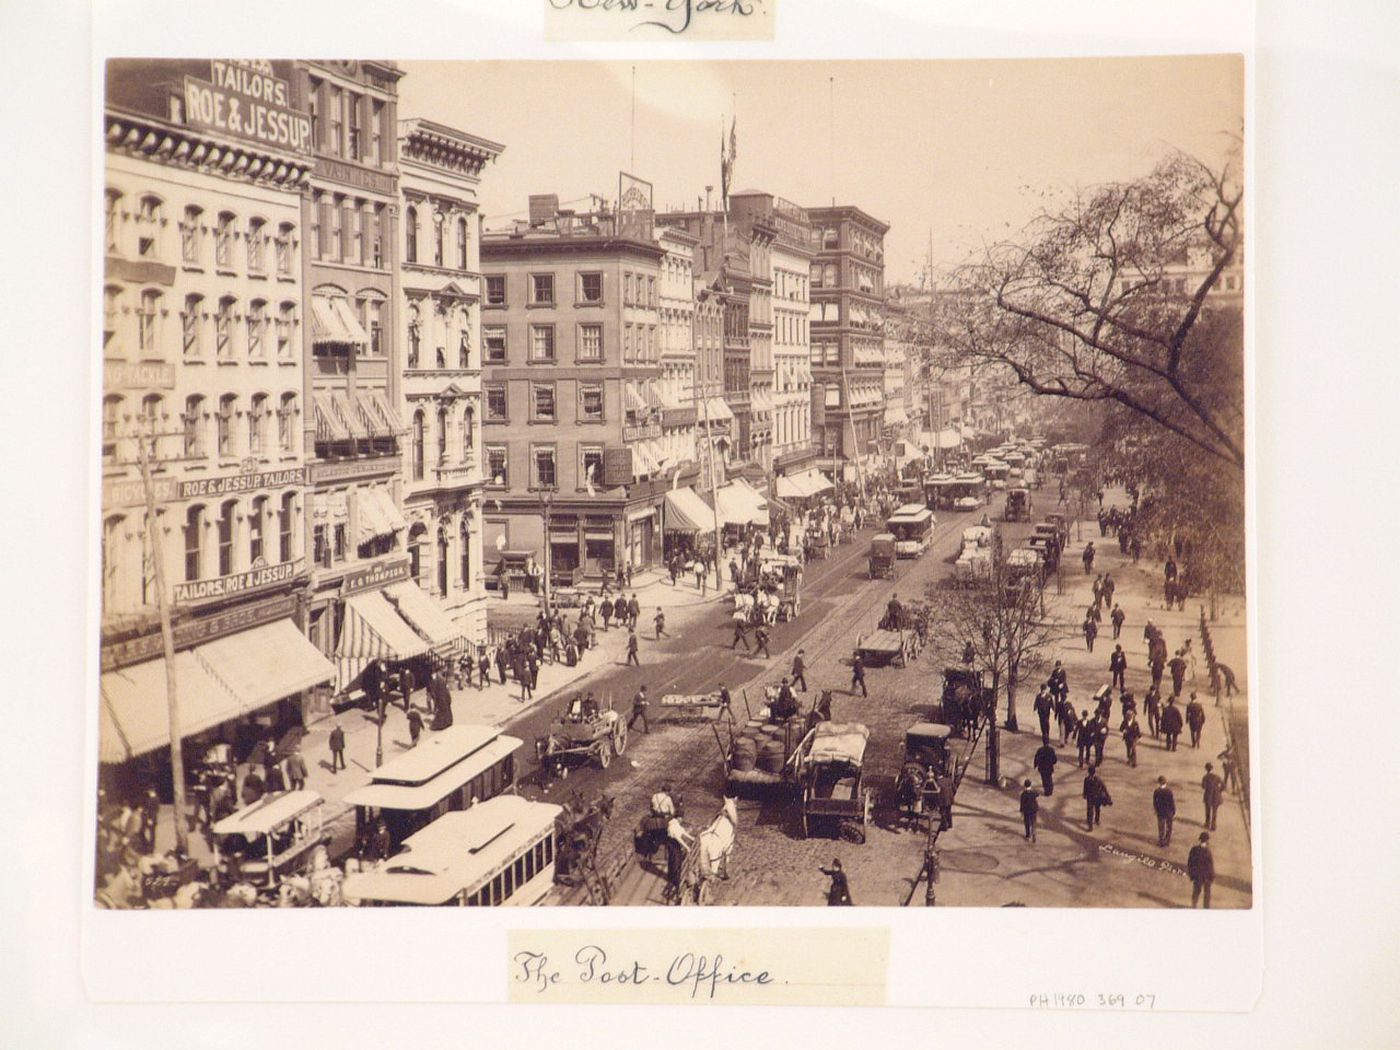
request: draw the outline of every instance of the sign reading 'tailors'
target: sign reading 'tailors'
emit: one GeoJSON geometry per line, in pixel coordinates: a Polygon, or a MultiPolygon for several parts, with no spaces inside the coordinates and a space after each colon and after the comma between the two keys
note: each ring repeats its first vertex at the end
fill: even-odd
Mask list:
{"type": "Polygon", "coordinates": [[[211,61],[211,81],[186,76],[184,86],[185,119],[190,126],[211,129],[297,152],[309,152],[312,144],[311,120],[307,114],[290,108],[290,91],[286,81],[273,75],[271,63],[264,61],[211,61]]]}

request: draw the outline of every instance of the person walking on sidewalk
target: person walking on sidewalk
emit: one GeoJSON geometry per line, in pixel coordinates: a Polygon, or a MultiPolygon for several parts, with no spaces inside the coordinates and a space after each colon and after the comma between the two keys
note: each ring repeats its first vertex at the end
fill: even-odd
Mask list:
{"type": "Polygon", "coordinates": [[[1127,660],[1126,655],[1123,651],[1121,644],[1117,644],[1110,657],[1109,666],[1112,677],[1111,686],[1120,690],[1125,689],[1125,678],[1127,666],[1127,660]]]}
{"type": "Polygon", "coordinates": [[[507,657],[503,646],[497,646],[495,652],[495,661],[501,685],[506,685],[508,680],[507,674],[508,666],[507,657]]]}
{"type": "Polygon", "coordinates": [[[627,726],[629,730],[633,728],[639,718],[642,722],[644,734],[649,735],[649,722],[648,717],[649,701],[646,686],[643,684],[635,695],[630,719],[627,726]]]}
{"type": "Polygon", "coordinates": [[[332,761],[332,773],[336,774],[338,770],[347,768],[344,755],[345,747],[345,736],[343,728],[337,720],[329,736],[329,745],[332,761]]]}
{"type": "Polygon", "coordinates": [[[490,683],[490,677],[491,661],[487,651],[483,650],[478,661],[478,691],[484,690],[490,683]]]}
{"type": "Polygon", "coordinates": [[[707,575],[705,563],[702,559],[697,558],[694,563],[697,589],[703,597],[707,591],[707,575]]]}
{"type": "Polygon", "coordinates": [[[1083,566],[1085,575],[1091,575],[1095,556],[1095,552],[1093,543],[1091,540],[1085,547],[1082,556],[1083,566]]]}
{"type": "Polygon", "coordinates": [[[1091,611],[1085,618],[1082,627],[1082,631],[1084,636],[1087,651],[1093,653],[1094,644],[1098,631],[1097,625],[1094,621],[1091,611]]]}
{"type": "Polygon", "coordinates": [[[1227,790],[1238,790],[1239,784],[1236,763],[1232,746],[1228,744],[1217,757],[1221,763],[1223,787],[1227,790]]]}
{"type": "Polygon", "coordinates": [[[1106,785],[1097,772],[1097,766],[1091,764],[1083,783],[1083,794],[1086,804],[1086,816],[1087,830],[1091,831],[1101,823],[1101,813],[1103,806],[1112,805],[1112,800],[1106,785]]]}
{"type": "Polygon", "coordinates": [[[1067,675],[1060,660],[1056,660],[1051,673],[1047,681],[1052,693],[1063,699],[1067,698],[1068,694],[1067,675]]]}
{"type": "Polygon", "coordinates": [[[1054,784],[1053,780],[1055,767],[1058,761],[1056,750],[1052,745],[1046,743],[1037,750],[1033,758],[1033,764],[1041,778],[1043,794],[1048,798],[1053,796],[1054,784]]]}
{"type": "Polygon", "coordinates": [[[1093,743],[1094,749],[1094,767],[1101,767],[1103,763],[1103,755],[1110,732],[1110,728],[1107,714],[1101,712],[1095,716],[1093,721],[1094,733],[1093,743]]]}
{"type": "Polygon", "coordinates": [[[868,697],[868,692],[865,680],[865,666],[860,654],[856,653],[852,661],[852,679],[850,689],[852,696],[858,684],[863,697],[868,697]]]}
{"type": "Polygon", "coordinates": [[[1038,812],[1038,795],[1032,787],[1031,779],[1025,779],[1019,801],[1019,806],[1025,830],[1025,838],[1033,844],[1036,840],[1036,827],[1038,812]]]}
{"type": "Polygon", "coordinates": [[[1103,604],[1106,609],[1113,606],[1114,593],[1116,589],[1116,584],[1109,572],[1106,572],[1103,577],[1102,588],[1103,604]]]}
{"type": "Polygon", "coordinates": [[[411,741],[410,747],[416,747],[423,729],[423,719],[421,714],[415,706],[409,710],[407,718],[411,741]]]}
{"type": "Polygon", "coordinates": [[[665,617],[662,608],[658,606],[654,618],[656,634],[656,640],[659,641],[662,637],[666,636],[665,627],[665,617]]]}
{"type": "Polygon", "coordinates": [[[1204,826],[1211,831],[1215,831],[1218,811],[1224,796],[1224,781],[1215,773],[1212,763],[1205,763],[1205,774],[1202,780],[1204,815],[1204,826]]]}
{"type": "Polygon", "coordinates": [[[636,633],[634,629],[629,627],[627,643],[627,652],[624,664],[628,664],[640,666],[638,655],[638,641],[636,633]]]}
{"type": "Polygon", "coordinates": [[[761,652],[764,659],[771,659],[771,655],[769,651],[769,635],[767,629],[762,623],[755,627],[755,645],[754,650],[755,654],[761,652]]]}
{"type": "Polygon", "coordinates": [[[791,678],[794,687],[800,683],[802,692],[809,691],[805,677],[805,650],[800,648],[792,661],[791,678]]]}
{"type": "Polygon", "coordinates": [[[600,610],[603,632],[609,631],[610,623],[614,609],[612,601],[605,600],[601,602],[600,610]]]}
{"type": "Polygon", "coordinates": [[[1148,730],[1155,741],[1159,736],[1160,714],[1161,713],[1159,688],[1155,685],[1151,685],[1144,696],[1144,709],[1147,720],[1148,730]]]}
{"type": "Polygon", "coordinates": [[[1183,727],[1183,719],[1181,710],[1176,704],[1176,696],[1169,697],[1167,706],[1161,716],[1160,727],[1166,741],[1166,750],[1171,751],[1177,750],[1178,739],[1183,727]]]}
{"type": "Polygon", "coordinates": [[[1090,719],[1086,708],[1081,713],[1077,726],[1076,739],[1079,768],[1083,768],[1087,761],[1091,759],[1095,735],[1094,721],[1090,719]]]}
{"type": "Polygon", "coordinates": [[[1185,710],[1186,722],[1190,732],[1191,748],[1196,749],[1200,748],[1202,731],[1206,720],[1206,714],[1203,706],[1199,701],[1196,693],[1194,690],[1185,710]]]}
{"type": "Polygon", "coordinates": [[[1156,789],[1154,790],[1152,802],[1157,821],[1159,847],[1169,847],[1176,810],[1174,794],[1168,785],[1165,776],[1158,776],[1156,789]]]}
{"type": "Polygon", "coordinates": [[[626,626],[628,618],[628,603],[626,598],[623,594],[619,593],[613,604],[613,616],[620,627],[626,626]]]}
{"type": "Polygon", "coordinates": [[[1185,674],[1187,667],[1187,663],[1183,656],[1182,651],[1178,650],[1167,665],[1171,675],[1173,695],[1179,696],[1183,690],[1185,674]]]}
{"type": "Polygon", "coordinates": [[[1126,615],[1121,608],[1121,606],[1115,604],[1110,615],[1113,631],[1112,637],[1116,640],[1120,637],[1121,631],[1126,619],[1126,615]]]}
{"type": "Polygon", "coordinates": [[[1206,832],[1202,832],[1199,837],[1198,844],[1192,847],[1188,854],[1187,863],[1187,872],[1192,881],[1192,908],[1194,909],[1203,896],[1203,905],[1206,910],[1210,908],[1212,886],[1215,875],[1213,856],[1208,844],[1210,835],[1206,832]]]}
{"type": "Polygon", "coordinates": [[[1059,743],[1062,747],[1069,743],[1077,728],[1077,717],[1072,703],[1066,698],[1056,700],[1056,709],[1060,730],[1060,738],[1059,743]]]}
{"type": "Polygon", "coordinates": [[[301,752],[300,744],[295,744],[292,749],[291,753],[286,761],[287,776],[292,790],[299,791],[305,788],[308,772],[306,764],[301,752]]]}
{"type": "Polygon", "coordinates": [[[937,800],[940,812],[940,830],[951,830],[953,823],[952,807],[954,803],[955,787],[952,776],[945,772],[938,775],[935,780],[938,791],[937,800]]]}
{"type": "MultiPolygon", "coordinates": [[[[627,605],[627,612],[629,623],[629,627],[634,630],[638,627],[641,609],[637,594],[633,593],[627,605]]],[[[630,583],[630,569],[629,571],[629,585],[630,583]]]]}
{"type": "Polygon", "coordinates": [[[827,906],[853,906],[847,877],[838,858],[834,859],[831,868],[819,867],[819,871],[830,879],[831,883],[827,895],[827,906]]]}
{"type": "Polygon", "coordinates": [[[1131,769],[1137,767],[1137,744],[1141,736],[1141,728],[1137,721],[1136,716],[1130,714],[1125,720],[1121,731],[1126,750],[1128,763],[1131,769]]]}
{"type": "Polygon", "coordinates": [[[1039,720],[1043,744],[1048,744],[1050,735],[1050,718],[1055,706],[1054,700],[1051,696],[1047,685],[1042,685],[1033,702],[1033,709],[1039,720]]]}

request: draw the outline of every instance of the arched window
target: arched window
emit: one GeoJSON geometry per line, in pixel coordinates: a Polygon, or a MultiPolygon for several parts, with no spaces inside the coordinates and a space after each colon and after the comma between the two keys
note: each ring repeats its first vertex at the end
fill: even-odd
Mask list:
{"type": "Polygon", "coordinates": [[[470,404],[464,407],[462,422],[462,456],[464,462],[470,462],[474,456],[474,411],[470,404]]]}
{"type": "Polygon", "coordinates": [[[249,566],[257,565],[265,559],[264,539],[264,532],[267,510],[267,496],[256,496],[252,502],[251,512],[249,518],[249,566]]]}
{"type": "Polygon", "coordinates": [[[437,463],[440,467],[446,460],[448,424],[449,415],[446,407],[439,407],[437,414],[437,463]]]}
{"type": "Polygon", "coordinates": [[[460,583],[463,591],[470,591],[471,585],[471,545],[469,523],[467,516],[463,515],[460,526],[459,535],[460,567],[460,583]]]}
{"type": "Polygon", "coordinates": [[[458,268],[462,270],[469,269],[468,259],[469,255],[468,224],[466,218],[459,218],[457,223],[458,241],[458,268]]]}
{"type": "Polygon", "coordinates": [[[413,369],[418,368],[421,349],[422,332],[421,311],[417,305],[411,305],[408,312],[408,368],[413,369]]]}
{"type": "Polygon", "coordinates": [[[198,266],[201,262],[202,226],[203,212],[199,207],[191,205],[184,208],[184,215],[180,225],[182,261],[187,265],[198,266]]]}
{"type": "Polygon", "coordinates": [[[104,351],[120,351],[120,343],[117,337],[121,304],[122,289],[117,286],[110,285],[104,288],[104,306],[103,345],[104,351]]]}
{"type": "Polygon", "coordinates": [[[259,393],[252,396],[248,418],[248,451],[250,455],[261,455],[264,451],[265,425],[265,418],[269,412],[267,395],[259,393]]]}
{"type": "Polygon", "coordinates": [[[162,298],[161,292],[149,288],[141,293],[138,317],[138,347],[143,356],[152,356],[159,353],[159,319],[162,306],[162,298]]]}
{"type": "Polygon", "coordinates": [[[457,312],[458,350],[459,368],[466,369],[470,367],[471,334],[470,314],[466,308],[459,308],[457,312]]]}
{"type": "Polygon", "coordinates": [[[412,448],[412,476],[414,480],[422,480],[424,476],[425,417],[421,409],[415,412],[413,419],[412,448]]]}
{"type": "Polygon", "coordinates": [[[278,515],[279,545],[279,560],[284,563],[292,560],[294,553],[294,547],[296,504],[296,493],[289,492],[282,495],[278,515]]]}
{"type": "Polygon", "coordinates": [[[434,264],[440,267],[444,265],[444,251],[445,227],[444,218],[441,212],[435,212],[433,216],[434,228],[434,264]]]}
{"type": "Polygon", "coordinates": [[[217,575],[222,577],[233,574],[234,569],[234,542],[236,519],[238,506],[237,501],[230,500],[221,505],[217,529],[218,570],[217,575]]]}
{"type": "Polygon", "coordinates": [[[159,254],[161,228],[164,224],[163,205],[159,198],[151,195],[145,195],[139,201],[137,220],[138,255],[143,258],[155,259],[159,254]]]}
{"type": "Polygon", "coordinates": [[[206,454],[204,435],[205,399],[199,395],[192,395],[186,398],[183,419],[183,432],[184,456],[188,459],[203,458],[206,454]]]}
{"type": "Polygon", "coordinates": [[[103,439],[102,452],[104,463],[116,463],[116,444],[120,435],[124,400],[121,395],[107,395],[103,401],[103,439]]]}
{"type": "Polygon", "coordinates": [[[247,315],[248,343],[247,341],[249,359],[262,359],[265,354],[265,335],[267,324],[267,305],[264,300],[256,299],[250,303],[247,315]]]}
{"type": "Polygon", "coordinates": [[[279,305],[277,323],[277,356],[279,360],[287,360],[293,358],[294,348],[293,339],[296,328],[296,303],[285,301],[279,305]]]}
{"type": "Polygon", "coordinates": [[[446,596],[448,592],[448,562],[449,540],[448,532],[445,525],[440,525],[437,532],[437,561],[436,565],[437,593],[442,596],[446,596]]]}
{"type": "Polygon", "coordinates": [[[148,455],[153,459],[159,459],[160,436],[166,414],[163,397],[158,394],[148,394],[142,400],[142,411],[141,432],[148,440],[148,455]]]}
{"type": "Polygon", "coordinates": [[[405,220],[406,245],[405,262],[417,262],[418,246],[418,215],[416,207],[410,206],[405,210],[405,220]]]}
{"type": "Polygon", "coordinates": [[[217,438],[218,454],[226,458],[235,454],[234,423],[237,412],[237,395],[227,394],[220,398],[217,420],[217,438]]]}
{"type": "Polygon", "coordinates": [[[266,238],[266,222],[259,218],[253,218],[249,220],[246,238],[247,260],[247,268],[250,273],[259,274],[265,272],[266,260],[265,244],[266,238]]]}
{"type": "Polygon", "coordinates": [[[202,561],[202,540],[205,508],[201,505],[193,505],[187,509],[184,530],[184,578],[186,582],[193,582],[201,579],[202,561]]]}
{"type": "Polygon", "coordinates": [[[279,447],[283,453],[289,453],[294,451],[296,430],[295,425],[297,393],[293,392],[282,393],[278,410],[278,431],[279,447]]]}
{"type": "Polygon", "coordinates": [[[277,271],[279,276],[289,276],[293,275],[294,255],[294,246],[295,226],[290,223],[280,223],[275,243],[277,271]]]}
{"type": "Polygon", "coordinates": [[[203,297],[197,294],[190,294],[185,297],[184,309],[181,315],[182,325],[182,345],[184,358],[199,358],[202,354],[201,326],[203,307],[203,297]]]}
{"type": "Polygon", "coordinates": [[[231,359],[234,353],[233,330],[236,307],[236,298],[229,296],[220,298],[216,318],[216,357],[221,360],[231,359]]]}
{"type": "Polygon", "coordinates": [[[105,223],[105,249],[108,254],[120,254],[121,248],[121,209],[122,193],[110,188],[105,191],[104,207],[105,223]]]}
{"type": "Polygon", "coordinates": [[[411,528],[408,539],[408,549],[410,568],[410,573],[416,583],[426,591],[426,581],[423,575],[426,569],[423,557],[423,547],[425,542],[427,530],[423,524],[417,523],[411,528]]]}
{"type": "Polygon", "coordinates": [[[234,240],[236,235],[237,216],[230,212],[221,212],[218,217],[215,233],[215,258],[216,266],[223,269],[231,269],[232,265],[234,240]]]}

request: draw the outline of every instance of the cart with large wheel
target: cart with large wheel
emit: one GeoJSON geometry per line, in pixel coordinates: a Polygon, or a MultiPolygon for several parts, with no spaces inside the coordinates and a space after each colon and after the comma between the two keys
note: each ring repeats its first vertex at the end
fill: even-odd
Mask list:
{"type": "Polygon", "coordinates": [[[810,834],[814,824],[834,823],[840,836],[864,843],[873,807],[873,793],[863,782],[863,760],[870,732],[864,724],[823,722],[815,726],[804,743],[799,759],[799,778],[802,789],[802,820],[804,837],[810,834]]]}
{"type": "Polygon", "coordinates": [[[536,739],[536,751],[544,778],[567,777],[572,765],[595,761],[602,770],[608,768],[614,756],[625,753],[628,739],[627,726],[620,713],[612,709],[598,710],[589,698],[575,698],[548,733],[536,739]]]}
{"type": "Polygon", "coordinates": [[[905,667],[914,654],[913,632],[901,629],[878,629],[858,636],[855,650],[867,667],[894,665],[905,667]]]}

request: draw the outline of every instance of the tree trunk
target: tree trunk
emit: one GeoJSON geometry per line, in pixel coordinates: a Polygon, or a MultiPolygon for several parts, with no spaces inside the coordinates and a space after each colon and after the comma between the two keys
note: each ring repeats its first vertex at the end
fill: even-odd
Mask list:
{"type": "Polygon", "coordinates": [[[1005,728],[1010,732],[1016,732],[1019,730],[1015,702],[1017,683],[1017,674],[1014,668],[1008,671],[1006,687],[1007,702],[1005,728]]]}

